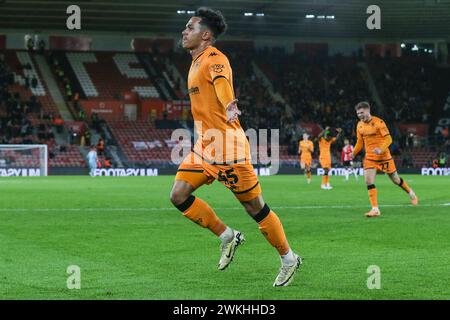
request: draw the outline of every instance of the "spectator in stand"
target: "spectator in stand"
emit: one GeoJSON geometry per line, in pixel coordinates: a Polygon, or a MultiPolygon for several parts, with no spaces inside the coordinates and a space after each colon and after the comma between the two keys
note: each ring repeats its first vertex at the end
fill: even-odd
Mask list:
{"type": "Polygon", "coordinates": [[[44,40],[40,39],[38,43],[39,53],[43,55],[45,51],[46,44],[44,40]]]}
{"type": "Polygon", "coordinates": [[[47,126],[46,128],[46,132],[45,139],[54,139],[55,137],[51,126],[47,126]]]}
{"type": "Polygon", "coordinates": [[[58,115],[54,118],[53,123],[57,131],[57,133],[61,133],[63,132],[64,124],[64,120],[60,117],[62,116],[58,115]]]}
{"type": "Polygon", "coordinates": [[[105,142],[103,138],[99,138],[97,145],[97,149],[98,155],[103,155],[105,151],[105,142]]]}
{"type": "Polygon", "coordinates": [[[413,167],[413,162],[412,157],[410,152],[403,152],[402,155],[402,167],[408,168],[413,167]]]}
{"type": "Polygon", "coordinates": [[[79,99],[80,97],[78,92],[77,91],[74,95],[73,102],[73,108],[78,111],[79,109],[79,99]]]}
{"type": "Polygon", "coordinates": [[[448,141],[449,133],[449,129],[447,125],[441,132],[442,140],[444,143],[447,139],[448,141]]]}
{"type": "Polygon", "coordinates": [[[69,140],[71,145],[75,144],[76,142],[77,136],[78,136],[76,132],[74,131],[72,127],[70,127],[69,130],[69,140]]]}
{"type": "Polygon", "coordinates": [[[100,132],[100,123],[98,115],[96,112],[93,112],[91,115],[91,121],[94,128],[97,132],[100,132]]]}
{"type": "Polygon", "coordinates": [[[447,154],[445,152],[441,152],[439,159],[439,167],[444,168],[447,166],[447,154]]]}
{"type": "Polygon", "coordinates": [[[68,101],[71,101],[72,99],[72,89],[70,84],[68,82],[65,87],[66,91],[66,96],[68,101]]]}
{"type": "Polygon", "coordinates": [[[82,121],[84,121],[86,117],[84,110],[80,109],[79,113],[78,117],[79,115],[79,120],[82,121]]]}
{"type": "Polygon", "coordinates": [[[106,157],[104,163],[104,167],[107,168],[112,168],[112,165],[109,157],[106,157]]]}
{"type": "Polygon", "coordinates": [[[90,145],[91,143],[91,134],[89,129],[90,128],[86,129],[85,134],[84,132],[85,141],[86,145],[90,145]]]}
{"type": "Polygon", "coordinates": [[[432,168],[438,168],[439,166],[439,160],[437,159],[433,159],[432,162],[432,168]]]}
{"type": "Polygon", "coordinates": [[[412,150],[414,146],[414,133],[409,133],[407,136],[407,146],[409,150],[412,150]]]}
{"type": "Polygon", "coordinates": [[[29,51],[33,51],[34,49],[34,42],[32,38],[30,36],[27,40],[26,45],[27,50],[29,51]]]}

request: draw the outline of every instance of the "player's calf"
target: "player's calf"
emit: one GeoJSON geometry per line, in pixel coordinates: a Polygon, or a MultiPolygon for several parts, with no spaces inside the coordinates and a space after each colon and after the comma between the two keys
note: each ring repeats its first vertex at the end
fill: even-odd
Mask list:
{"type": "Polygon", "coordinates": [[[281,222],[278,216],[269,208],[265,203],[261,210],[255,215],[254,212],[250,212],[254,220],[258,223],[260,231],[266,239],[279,253],[282,266],[278,275],[277,276],[273,286],[286,286],[291,282],[295,274],[301,263],[301,258],[293,252],[289,245],[281,222]]]}
{"type": "Polygon", "coordinates": [[[310,184],[311,182],[311,170],[309,167],[305,169],[305,173],[307,178],[307,183],[310,184]]]}
{"type": "Polygon", "coordinates": [[[376,217],[380,215],[380,211],[378,207],[377,194],[377,190],[375,185],[374,184],[370,184],[368,185],[367,186],[369,199],[372,207],[370,211],[365,214],[366,217],[376,217]]]}
{"type": "Polygon", "coordinates": [[[414,192],[403,179],[399,177],[399,179],[397,183],[396,184],[401,188],[407,193],[408,193],[412,205],[416,206],[418,203],[418,198],[414,192]]]}

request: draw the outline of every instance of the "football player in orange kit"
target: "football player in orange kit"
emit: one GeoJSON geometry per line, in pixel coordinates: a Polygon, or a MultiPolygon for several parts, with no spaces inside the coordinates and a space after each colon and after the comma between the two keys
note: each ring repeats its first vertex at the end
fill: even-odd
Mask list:
{"type": "Polygon", "coordinates": [[[397,173],[395,164],[389,150],[389,145],[393,142],[385,122],[381,119],[370,114],[370,104],[364,101],[358,103],[355,108],[357,115],[360,120],[357,125],[357,141],[353,153],[353,159],[364,147],[366,153],[364,161],[364,173],[372,209],[366,213],[366,217],[375,217],[380,216],[380,211],[378,207],[377,196],[377,190],[375,186],[375,181],[377,170],[387,173],[393,183],[397,185],[407,192],[413,205],[418,205],[418,199],[413,190],[407,184],[397,173]]]}
{"type": "Polygon", "coordinates": [[[227,57],[213,45],[218,36],[225,32],[227,25],[221,12],[203,7],[197,10],[187,23],[182,34],[182,46],[191,53],[192,61],[188,77],[188,87],[191,103],[191,109],[198,138],[191,153],[183,160],[177,172],[170,196],[170,200],[187,218],[214,233],[221,241],[221,255],[218,266],[218,270],[224,270],[231,262],[238,247],[245,240],[242,233],[227,226],[207,203],[191,193],[204,184],[210,184],[216,179],[231,191],[249,214],[257,223],[261,232],[270,244],[278,251],[281,261],[281,268],[272,286],[285,286],[290,283],[302,262],[301,258],[295,254],[289,245],[280,219],[263,200],[261,187],[250,160],[250,147],[238,118],[241,113],[237,106],[237,100],[234,95],[232,71],[227,57]],[[223,137],[231,135],[237,138],[237,145],[224,138],[222,142],[216,142],[222,138],[216,134],[221,133],[223,137]]]}
{"type": "Polygon", "coordinates": [[[331,144],[335,142],[340,136],[342,132],[342,128],[336,128],[337,136],[332,138],[330,130],[331,131],[330,127],[326,127],[319,135],[317,139],[319,147],[319,161],[321,166],[324,170],[324,174],[322,180],[321,188],[325,190],[331,190],[332,188],[329,182],[329,172],[331,168],[332,164],[331,153],[331,144]]]}
{"type": "Polygon", "coordinates": [[[300,156],[300,166],[302,170],[304,170],[305,174],[307,178],[307,183],[310,184],[311,182],[311,168],[312,156],[312,152],[314,152],[314,145],[313,143],[310,139],[309,141],[309,137],[308,133],[304,133],[303,136],[303,140],[300,140],[299,143],[298,153],[300,156]]]}

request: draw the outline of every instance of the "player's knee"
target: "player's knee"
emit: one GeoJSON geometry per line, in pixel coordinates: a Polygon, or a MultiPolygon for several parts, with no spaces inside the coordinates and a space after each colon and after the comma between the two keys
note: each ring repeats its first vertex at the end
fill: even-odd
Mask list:
{"type": "Polygon", "coordinates": [[[248,214],[252,216],[256,214],[258,212],[254,205],[250,203],[243,203],[244,208],[248,214]]]}
{"type": "Polygon", "coordinates": [[[181,190],[177,188],[173,188],[170,193],[170,201],[171,201],[173,205],[177,206],[183,203],[189,196],[189,194],[187,194],[181,190]]]}
{"type": "Polygon", "coordinates": [[[254,207],[255,211],[252,213],[251,214],[252,218],[258,223],[259,223],[263,220],[269,215],[270,211],[269,205],[265,204],[261,207],[262,206],[256,207],[254,207]]]}
{"type": "Polygon", "coordinates": [[[259,197],[257,198],[247,202],[241,202],[244,207],[244,208],[248,214],[254,218],[262,209],[266,206],[263,200],[259,197]]]}

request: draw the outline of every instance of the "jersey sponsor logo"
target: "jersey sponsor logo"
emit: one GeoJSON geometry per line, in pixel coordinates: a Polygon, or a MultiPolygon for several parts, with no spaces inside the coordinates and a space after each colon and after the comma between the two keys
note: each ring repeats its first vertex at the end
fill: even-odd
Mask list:
{"type": "Polygon", "coordinates": [[[217,56],[219,55],[217,53],[213,51],[213,52],[210,53],[208,57],[217,56]]]}

